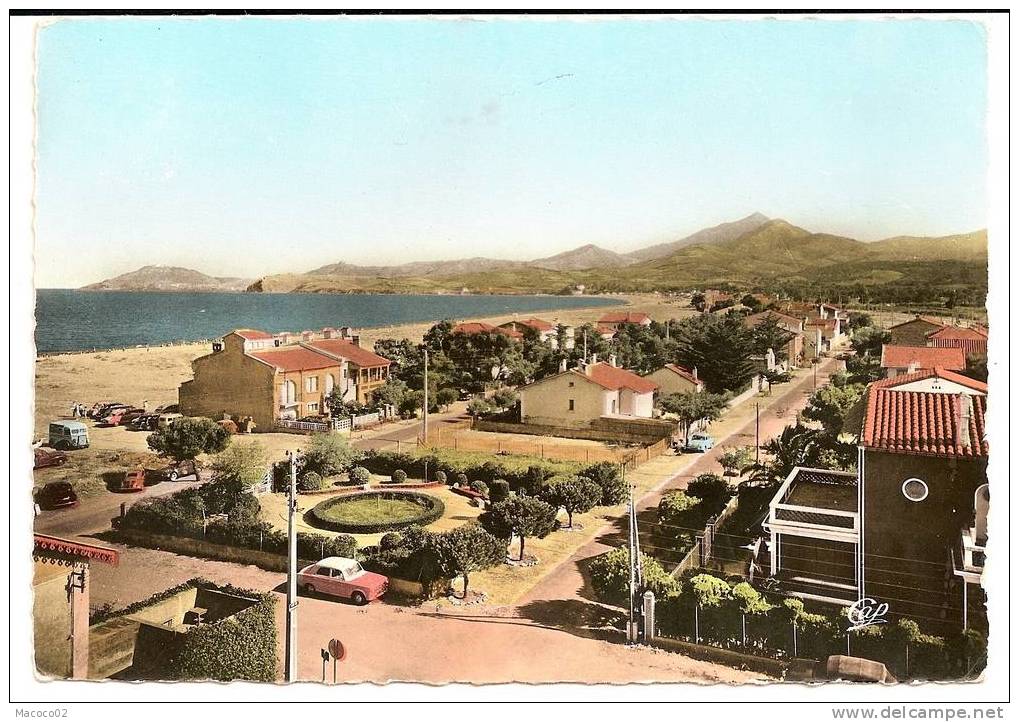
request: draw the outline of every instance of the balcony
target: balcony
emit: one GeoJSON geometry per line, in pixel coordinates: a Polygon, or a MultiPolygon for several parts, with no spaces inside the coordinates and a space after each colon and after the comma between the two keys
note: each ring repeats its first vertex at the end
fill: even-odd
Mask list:
{"type": "Polygon", "coordinates": [[[855,543],[859,540],[859,521],[857,487],[857,476],[853,473],[796,467],[782,485],[771,502],[768,525],[772,533],[788,534],[855,543]]]}

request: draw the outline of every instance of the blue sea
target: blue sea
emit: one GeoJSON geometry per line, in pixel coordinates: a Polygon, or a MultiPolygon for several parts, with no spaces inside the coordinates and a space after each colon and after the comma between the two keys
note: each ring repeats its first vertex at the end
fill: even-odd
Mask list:
{"type": "Polygon", "coordinates": [[[59,289],[38,289],[36,342],[38,353],[70,352],[217,338],[235,328],[248,327],[273,332],[348,326],[356,328],[520,313],[527,314],[582,307],[618,305],[622,301],[608,298],[539,295],[370,295],[146,292],[89,291],[59,289]]]}

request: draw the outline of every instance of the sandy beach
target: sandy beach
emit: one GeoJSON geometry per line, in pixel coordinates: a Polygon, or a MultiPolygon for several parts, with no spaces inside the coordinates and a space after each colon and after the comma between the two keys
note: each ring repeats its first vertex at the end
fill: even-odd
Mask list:
{"type": "MultiPolygon", "coordinates": [[[[99,400],[119,401],[140,405],[147,400],[149,408],[176,403],[178,385],[192,377],[191,360],[211,351],[207,342],[82,353],[57,354],[39,357],[36,363],[34,439],[45,435],[49,421],[69,415],[72,403],[81,402],[89,406],[99,400]]],[[[646,312],[654,319],[680,318],[694,313],[683,300],[648,294],[620,296],[630,310],[646,312]]],[[[401,337],[419,341],[435,321],[359,329],[364,347],[370,348],[378,338],[401,337]]],[[[547,320],[578,325],[595,321],[606,312],[605,306],[551,311],[535,314],[547,320]]],[[[520,316],[513,314],[472,319],[498,324],[520,316]]]]}

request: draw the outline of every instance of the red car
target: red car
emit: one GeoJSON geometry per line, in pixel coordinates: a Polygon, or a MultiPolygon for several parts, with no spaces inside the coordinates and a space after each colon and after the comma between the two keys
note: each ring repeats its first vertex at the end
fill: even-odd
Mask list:
{"type": "Polygon", "coordinates": [[[117,426],[124,422],[125,423],[131,419],[146,413],[143,409],[121,408],[115,410],[103,419],[102,423],[107,426],[117,426]]]}
{"type": "Polygon", "coordinates": [[[61,466],[66,462],[68,458],[67,454],[61,451],[50,450],[43,448],[34,448],[34,469],[39,469],[57,466],[61,466]]]}
{"type": "Polygon", "coordinates": [[[299,572],[297,582],[299,587],[309,594],[318,593],[350,600],[356,604],[361,605],[382,597],[388,589],[389,580],[385,576],[364,570],[360,563],[353,559],[338,557],[328,557],[315,564],[307,566],[299,572]]]}
{"type": "Polygon", "coordinates": [[[110,490],[117,493],[134,493],[142,491],[146,485],[146,476],[144,470],[136,470],[122,473],[114,482],[111,486],[110,490]]]}

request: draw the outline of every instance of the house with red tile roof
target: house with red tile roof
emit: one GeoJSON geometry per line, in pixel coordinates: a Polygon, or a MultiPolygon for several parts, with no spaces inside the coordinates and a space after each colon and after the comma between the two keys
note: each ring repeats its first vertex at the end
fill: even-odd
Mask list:
{"type": "Polygon", "coordinates": [[[965,370],[966,365],[966,355],[962,349],[949,347],[941,348],[930,347],[900,346],[889,344],[882,345],[881,366],[888,378],[923,370],[939,368],[955,371],[965,370]]]}
{"type": "Polygon", "coordinates": [[[643,326],[650,326],[652,321],[649,315],[643,312],[625,311],[611,311],[599,318],[596,326],[599,333],[604,337],[611,338],[622,324],[633,324],[643,326]],[[607,337],[606,334],[612,334],[607,337]]]}
{"type": "MultiPolygon", "coordinates": [[[[518,332],[522,335],[529,332],[537,333],[540,340],[548,344],[554,349],[558,349],[559,343],[559,331],[557,325],[542,319],[533,318],[524,320],[512,320],[499,325],[497,328],[518,332]]],[[[575,328],[570,325],[564,325],[564,347],[569,350],[575,347],[575,328]]]]}
{"type": "Polygon", "coordinates": [[[180,411],[187,415],[241,420],[250,417],[258,430],[270,431],[282,420],[329,415],[327,399],[337,390],[344,401],[368,403],[372,393],[389,378],[390,361],[359,346],[359,337],[327,338],[336,334],[329,329],[322,333],[304,332],[290,343],[284,343],[282,337],[246,329],[241,332],[231,332],[213,345],[213,352],[192,361],[193,378],[181,384],[179,394],[180,411]],[[249,346],[254,340],[260,344],[256,349],[249,346]]]}
{"type": "Polygon", "coordinates": [[[522,341],[524,337],[523,333],[514,329],[496,326],[483,322],[465,322],[455,325],[452,329],[452,333],[459,333],[471,335],[480,334],[500,334],[508,337],[516,341],[522,341]]]}
{"type": "MultiPolygon", "coordinates": [[[[804,359],[806,335],[803,319],[788,314],[773,310],[767,310],[744,317],[743,323],[748,329],[752,329],[762,323],[773,320],[777,326],[788,333],[788,338],[783,349],[774,349],[777,354],[784,351],[785,360],[792,366],[799,366],[804,359]]],[[[814,332],[814,343],[818,345],[817,333],[814,332]]]]}
{"type": "Polygon", "coordinates": [[[658,385],[658,395],[664,396],[676,393],[702,393],[705,388],[703,381],[698,378],[696,367],[689,369],[676,364],[670,363],[644,376],[658,385]]]}
{"type": "Polygon", "coordinates": [[[855,473],[796,467],[770,502],[766,564],[788,594],[843,606],[865,596],[889,604],[889,617],[910,616],[937,635],[987,625],[981,581],[987,537],[988,488],[987,483],[986,384],[938,367],[875,382],[866,389],[855,473]]]}
{"type": "Polygon", "coordinates": [[[930,347],[943,348],[961,348],[967,356],[986,356],[987,350],[988,335],[985,328],[977,326],[970,327],[950,326],[945,326],[926,335],[926,345],[930,347]]]}
{"type": "Polygon", "coordinates": [[[610,363],[600,362],[594,356],[592,361],[576,369],[570,369],[519,388],[520,418],[523,423],[562,428],[586,428],[602,417],[630,417],[640,419],[652,419],[654,395],[659,386],[656,382],[610,363]]]}
{"type": "Polygon", "coordinates": [[[937,319],[928,316],[916,315],[913,319],[891,326],[887,329],[891,336],[891,344],[902,346],[927,346],[926,340],[928,335],[942,328],[946,325],[937,319]]]}

